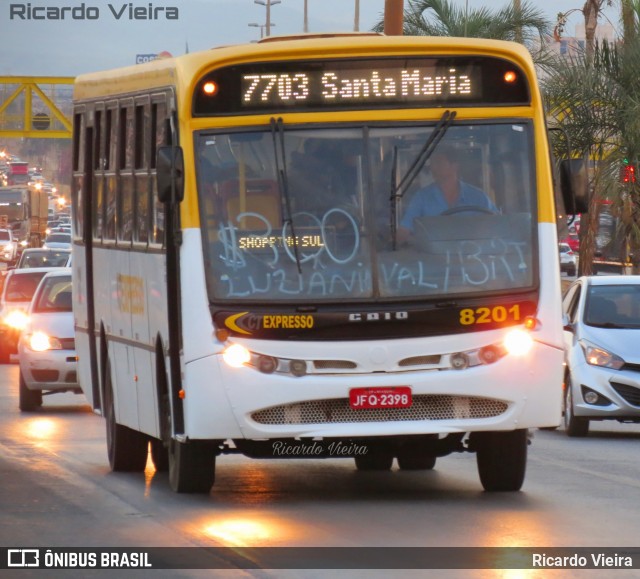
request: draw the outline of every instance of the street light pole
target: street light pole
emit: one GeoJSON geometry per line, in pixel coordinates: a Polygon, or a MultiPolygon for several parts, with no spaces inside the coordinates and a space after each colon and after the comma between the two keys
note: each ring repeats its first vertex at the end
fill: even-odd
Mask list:
{"type": "Polygon", "coordinates": [[[360,0],[355,0],[354,22],[354,31],[359,31],[359,18],[360,0]]]}
{"type": "Polygon", "coordinates": [[[266,8],[266,25],[265,23],[266,31],[266,37],[270,36],[270,30],[271,22],[270,17],[271,5],[281,4],[281,0],[254,0],[254,3],[265,6],[266,8]]]}
{"type": "Polygon", "coordinates": [[[464,33],[464,37],[468,36],[467,35],[467,31],[468,13],[468,0],[466,0],[465,5],[465,14],[464,33]]]}
{"type": "MultiPolygon", "coordinates": [[[[264,33],[266,25],[267,24],[249,23],[248,26],[252,27],[256,27],[260,29],[260,39],[264,38],[264,33]]],[[[276,26],[276,24],[272,22],[271,24],[270,22],[270,26],[276,26]]]]}
{"type": "Polygon", "coordinates": [[[308,0],[304,0],[304,19],[303,32],[307,34],[309,30],[308,25],[308,0]]]}

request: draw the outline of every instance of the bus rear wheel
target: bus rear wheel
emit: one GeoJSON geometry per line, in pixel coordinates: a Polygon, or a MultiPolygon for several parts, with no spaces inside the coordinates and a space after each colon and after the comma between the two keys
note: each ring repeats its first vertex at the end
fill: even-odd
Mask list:
{"type": "Polygon", "coordinates": [[[379,449],[370,449],[367,454],[355,456],[355,463],[357,470],[364,471],[387,471],[391,469],[394,456],[390,451],[379,449]]]}
{"type": "Polygon", "coordinates": [[[408,441],[400,444],[397,450],[396,455],[398,465],[401,470],[429,470],[433,469],[436,463],[436,455],[430,454],[428,449],[425,444],[417,441],[408,441]]]}
{"type": "Polygon", "coordinates": [[[483,488],[489,492],[506,492],[519,491],[524,481],[527,460],[528,432],[526,428],[520,430],[501,432],[481,432],[475,434],[475,445],[478,471],[483,488]]]}
{"type": "Polygon", "coordinates": [[[110,369],[107,368],[105,390],[105,410],[107,441],[107,447],[109,462],[112,472],[141,472],[145,469],[148,453],[148,437],[142,433],[131,429],[116,422],[115,404],[110,369]]]}
{"type": "Polygon", "coordinates": [[[215,465],[216,459],[215,448],[210,442],[198,441],[181,442],[175,439],[170,439],[168,454],[168,465],[170,486],[175,493],[209,493],[215,481],[215,465]]]}
{"type": "Polygon", "coordinates": [[[417,454],[415,453],[411,454],[407,453],[407,454],[402,453],[397,456],[398,467],[402,470],[431,470],[435,467],[436,461],[436,457],[431,455],[417,454]]]}

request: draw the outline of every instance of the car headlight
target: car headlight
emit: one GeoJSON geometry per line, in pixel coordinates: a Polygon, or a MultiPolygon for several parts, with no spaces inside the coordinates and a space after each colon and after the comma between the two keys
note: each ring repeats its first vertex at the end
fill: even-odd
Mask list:
{"type": "Polygon", "coordinates": [[[63,348],[58,338],[48,336],[46,333],[40,331],[36,331],[29,337],[28,342],[29,348],[34,351],[39,352],[50,350],[58,350],[63,348]]]}
{"type": "Polygon", "coordinates": [[[23,310],[19,309],[13,309],[6,314],[3,318],[3,323],[11,328],[19,330],[23,330],[26,326],[28,322],[29,318],[27,314],[23,310]]]}
{"type": "Polygon", "coordinates": [[[608,351],[585,340],[580,340],[579,342],[585,356],[587,363],[591,365],[618,370],[625,364],[624,360],[618,356],[608,351]]]}

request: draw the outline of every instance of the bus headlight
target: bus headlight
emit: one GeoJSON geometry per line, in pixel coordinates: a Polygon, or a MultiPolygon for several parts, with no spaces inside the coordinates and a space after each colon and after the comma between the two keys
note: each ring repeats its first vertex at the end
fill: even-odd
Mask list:
{"type": "Polygon", "coordinates": [[[534,341],[531,335],[528,331],[519,328],[515,328],[507,333],[504,339],[504,346],[509,354],[516,356],[522,356],[527,354],[532,349],[534,341]]]}
{"type": "Polygon", "coordinates": [[[3,318],[3,323],[8,326],[14,329],[21,330],[25,328],[27,324],[29,319],[27,313],[20,309],[13,309],[6,314],[3,318]]]}
{"type": "Polygon", "coordinates": [[[251,355],[248,349],[238,344],[233,344],[224,350],[223,355],[224,360],[230,367],[239,368],[251,361],[251,355]]]}

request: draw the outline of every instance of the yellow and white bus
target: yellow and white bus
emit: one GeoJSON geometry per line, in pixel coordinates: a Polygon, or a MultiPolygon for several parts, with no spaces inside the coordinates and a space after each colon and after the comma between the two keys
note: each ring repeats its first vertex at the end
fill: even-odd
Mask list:
{"type": "Polygon", "coordinates": [[[410,469],[431,469],[437,458],[456,452],[475,452],[482,486],[489,491],[515,491],[524,483],[529,428],[557,426],[561,416],[563,345],[556,224],[551,161],[542,103],[529,53],[519,45],[495,41],[362,34],[273,38],[77,77],[74,94],[73,210],[75,319],[80,383],[95,412],[106,417],[109,460],[112,470],[144,470],[149,446],[157,470],[168,470],[171,487],[178,492],[210,492],[218,456],[234,452],[257,458],[350,456],[359,470],[410,469]],[[460,199],[437,210],[416,211],[426,190],[433,192],[443,149],[454,153],[460,199]]]}

